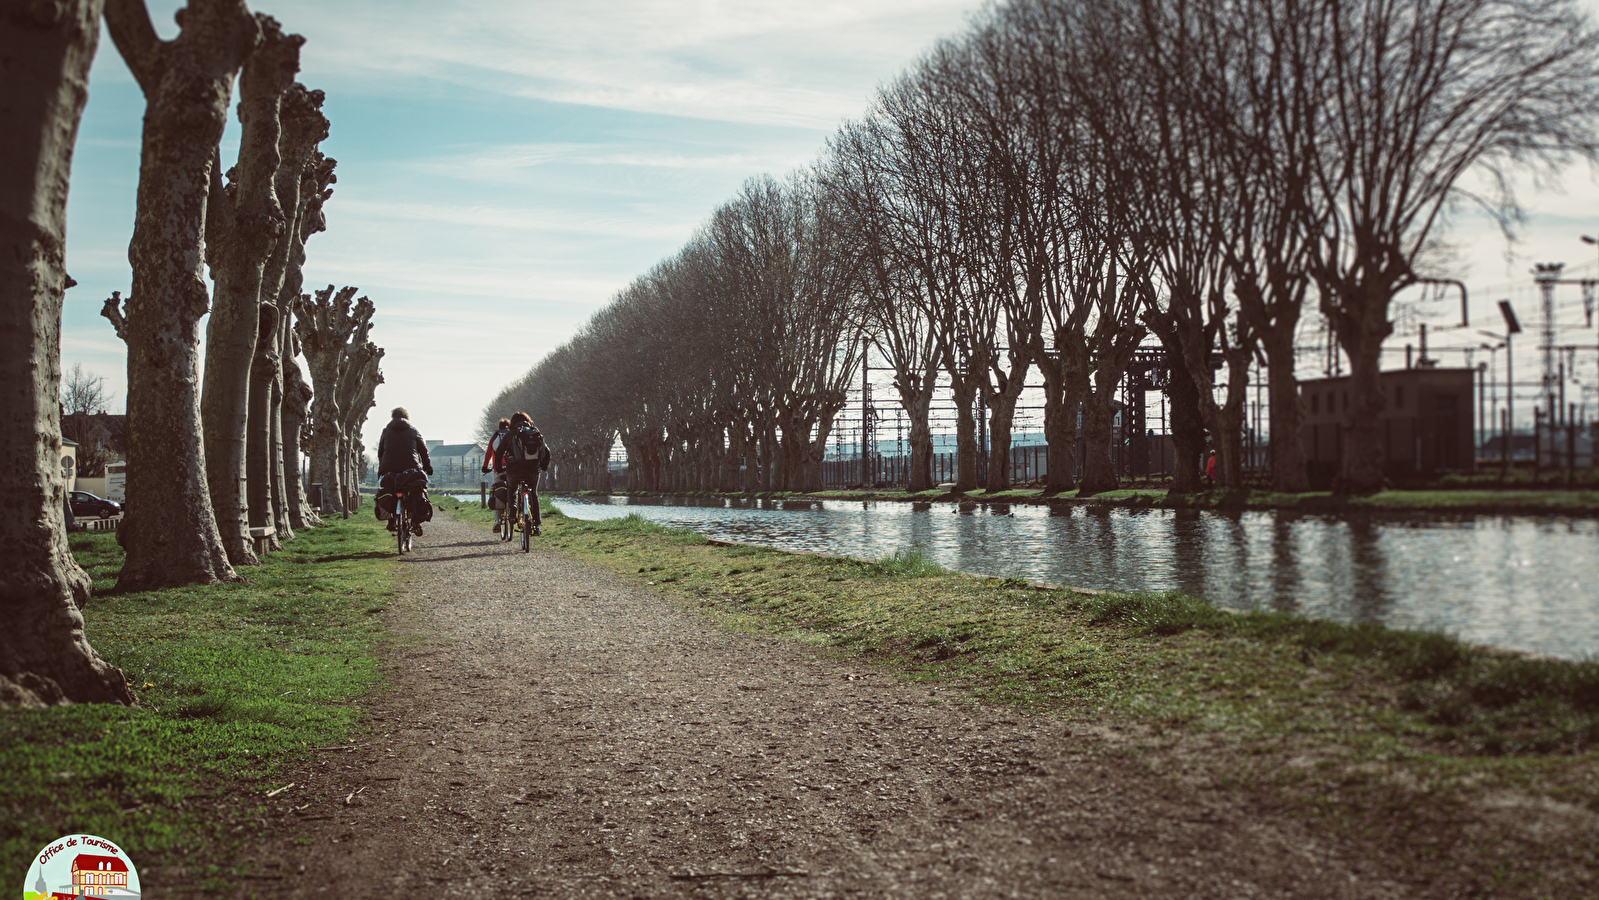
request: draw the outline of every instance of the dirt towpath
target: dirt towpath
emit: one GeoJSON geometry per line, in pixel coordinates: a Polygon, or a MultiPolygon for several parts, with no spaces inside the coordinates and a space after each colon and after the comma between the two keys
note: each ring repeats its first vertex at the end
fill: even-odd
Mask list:
{"type": "Polygon", "coordinates": [[[290,790],[271,799],[274,837],[259,852],[262,871],[248,886],[258,896],[326,897],[481,896],[622,897],[1182,897],[1388,898],[1426,892],[1375,870],[1367,855],[1293,819],[1153,773],[1082,726],[968,703],[950,693],[835,660],[798,646],[720,631],[680,605],[597,568],[536,550],[524,556],[476,526],[439,519],[402,564],[415,576],[390,614],[400,638],[387,661],[394,688],[372,710],[376,733],[349,752],[323,751],[290,790]]]}

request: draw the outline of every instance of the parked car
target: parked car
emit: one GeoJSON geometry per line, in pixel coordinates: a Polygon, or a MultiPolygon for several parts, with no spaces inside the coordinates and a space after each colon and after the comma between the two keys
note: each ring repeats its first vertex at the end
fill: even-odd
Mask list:
{"type": "Polygon", "coordinates": [[[72,511],[75,517],[95,517],[104,518],[122,515],[123,510],[121,504],[110,500],[104,499],[86,491],[70,491],[72,511]]]}

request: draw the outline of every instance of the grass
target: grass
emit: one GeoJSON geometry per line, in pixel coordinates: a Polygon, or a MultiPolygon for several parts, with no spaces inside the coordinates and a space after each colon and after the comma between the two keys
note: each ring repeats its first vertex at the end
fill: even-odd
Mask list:
{"type": "Polygon", "coordinates": [[[677,595],[730,629],[783,638],[900,672],[909,678],[955,684],[977,699],[1135,735],[1123,748],[1147,757],[1151,766],[1283,804],[1355,836],[1407,847],[1424,838],[1441,842],[1483,885],[1535,885],[1554,877],[1561,885],[1551,896],[1591,895],[1599,886],[1599,827],[1561,841],[1523,841],[1501,830],[1468,828],[1473,816],[1459,810],[1490,797],[1511,796],[1583,810],[1574,821],[1599,822],[1599,663],[1535,659],[1466,645],[1442,635],[1312,620],[1274,612],[1231,613],[1178,594],[1093,594],[1036,589],[1017,579],[983,579],[940,570],[911,548],[869,563],[723,545],[631,517],[598,522],[554,520],[545,528],[544,546],[610,566],[677,595]]]}
{"type": "MultiPolygon", "coordinates": [[[[113,584],[123,556],[113,533],[75,534],[71,539],[72,552],[94,579],[95,592],[84,611],[88,639],[104,658],[120,668],[139,696],[140,706],[77,705],[38,710],[0,709],[0,860],[26,860],[49,841],[71,831],[98,834],[121,844],[138,866],[184,864],[199,880],[220,888],[234,872],[222,848],[242,840],[262,810],[257,799],[286,764],[318,747],[345,741],[358,727],[358,701],[380,679],[375,648],[382,631],[380,618],[395,590],[387,533],[371,518],[355,517],[303,532],[259,567],[240,570],[250,582],[117,594],[113,584]]],[[[19,864],[6,872],[4,889],[16,895],[27,867],[19,864]]]]}

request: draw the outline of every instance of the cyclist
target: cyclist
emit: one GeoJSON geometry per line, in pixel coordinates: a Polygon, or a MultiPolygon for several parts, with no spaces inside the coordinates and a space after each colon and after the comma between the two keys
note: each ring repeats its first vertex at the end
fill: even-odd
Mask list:
{"type": "MultiPolygon", "coordinates": [[[[378,446],[379,474],[380,480],[386,477],[391,480],[384,486],[404,490],[408,499],[418,496],[424,497],[428,483],[427,477],[433,474],[426,444],[419,432],[410,422],[408,411],[403,407],[396,407],[391,414],[391,421],[383,430],[378,446]]],[[[422,528],[417,516],[412,515],[412,534],[422,536],[422,528]]],[[[389,531],[395,531],[398,521],[391,517],[388,522],[389,531]]],[[[422,508],[413,502],[408,508],[414,511],[422,508]]]]}
{"type": "Polygon", "coordinates": [[[526,412],[517,411],[510,419],[510,432],[505,442],[506,480],[514,503],[519,483],[527,484],[531,494],[532,535],[539,535],[541,520],[537,490],[539,473],[549,468],[550,452],[542,435],[526,412]]]}
{"type": "MultiPolygon", "coordinates": [[[[509,451],[510,419],[502,417],[498,421],[496,431],[491,435],[481,468],[482,474],[488,474],[491,470],[495,473],[494,490],[506,483],[506,467],[509,451]]],[[[495,508],[495,529],[499,528],[502,522],[502,517],[507,514],[505,507],[495,508]]],[[[505,496],[509,496],[508,486],[505,496]]]]}

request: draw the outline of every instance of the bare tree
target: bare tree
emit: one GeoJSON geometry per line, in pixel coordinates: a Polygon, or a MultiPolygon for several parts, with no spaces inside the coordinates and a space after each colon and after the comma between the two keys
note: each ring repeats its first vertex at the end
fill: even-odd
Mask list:
{"type": "Polygon", "coordinates": [[[104,387],[104,378],[84,370],[80,363],[74,363],[72,370],[66,373],[60,385],[61,424],[63,436],[74,440],[78,445],[76,453],[77,472],[80,477],[98,477],[103,474],[105,465],[111,461],[106,444],[111,436],[100,422],[115,395],[104,387]]]}
{"type": "Polygon", "coordinates": [[[939,321],[924,314],[922,305],[909,299],[920,287],[897,230],[908,223],[894,214],[891,178],[882,154],[887,152],[881,121],[846,124],[829,142],[827,154],[819,167],[819,178],[828,193],[836,229],[848,236],[844,246],[854,248],[864,304],[862,313],[870,340],[890,366],[897,398],[908,419],[910,451],[909,490],[919,492],[933,489],[930,411],[946,340],[939,321]]]}
{"type": "Polygon", "coordinates": [[[67,415],[88,415],[107,412],[116,395],[105,388],[105,378],[83,370],[81,363],[75,363],[71,371],[65,374],[61,382],[60,406],[67,415]]]}
{"type": "Polygon", "coordinates": [[[59,328],[64,292],[72,283],[65,270],[66,209],[72,153],[87,92],[88,73],[97,45],[101,4],[95,0],[43,4],[7,3],[0,11],[0,47],[5,47],[5,77],[0,80],[0,108],[5,110],[6,139],[0,142],[0,310],[7,325],[0,332],[0,383],[5,383],[0,448],[9,464],[0,469],[0,486],[6,498],[0,513],[0,705],[36,706],[69,702],[134,702],[122,673],[102,660],[86,640],[80,608],[88,598],[91,580],[72,558],[65,535],[63,474],[61,467],[59,328]]]}
{"type": "Polygon", "coordinates": [[[216,151],[225,123],[233,79],[261,39],[260,26],[241,0],[196,0],[178,12],[179,35],[169,42],[158,38],[142,0],[108,0],[104,11],[109,32],[146,98],[136,218],[129,254],[134,276],[125,315],[109,304],[106,312],[128,344],[128,515],[118,534],[127,555],[117,583],[125,590],[237,580],[220,538],[209,497],[199,419],[199,321],[210,305],[201,273],[206,209],[216,151]]]}
{"type": "MultiPolygon", "coordinates": [[[[1333,207],[1331,216],[1305,223],[1315,241],[1309,250],[1310,270],[1321,289],[1321,306],[1351,364],[1350,396],[1337,491],[1364,492],[1380,489],[1385,471],[1380,416],[1386,402],[1378,377],[1381,344],[1393,330],[1388,311],[1394,295],[1424,276],[1421,260],[1449,203],[1462,195],[1457,183],[1469,170],[1482,170],[1504,187],[1510,169],[1523,166],[1551,166],[1573,155],[1599,160],[1599,34],[1571,0],[1326,0],[1298,8],[1326,29],[1325,50],[1331,89],[1328,101],[1301,111],[1318,151],[1307,190],[1317,196],[1296,206],[1314,213],[1321,197],[1333,207]]],[[[1517,208],[1507,189],[1482,201],[1506,222],[1517,208]]]]}
{"type": "MultiPolygon", "coordinates": [[[[242,128],[238,162],[225,189],[221,183],[220,162],[213,168],[206,227],[206,254],[215,284],[214,300],[207,327],[205,367],[201,395],[207,481],[222,540],[232,565],[259,565],[249,533],[250,526],[266,522],[271,493],[247,490],[247,441],[252,379],[262,315],[263,279],[268,258],[284,234],[284,214],[274,187],[281,159],[279,151],[281,102],[299,68],[299,50],[305,38],[284,34],[276,19],[257,13],[263,40],[242,67],[238,113],[242,128]],[[258,510],[248,509],[251,492],[262,505],[258,510]]],[[[276,330],[268,327],[262,337],[270,341],[276,330]]],[[[276,312],[267,313],[275,326],[276,312]]]]}

